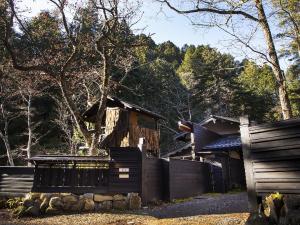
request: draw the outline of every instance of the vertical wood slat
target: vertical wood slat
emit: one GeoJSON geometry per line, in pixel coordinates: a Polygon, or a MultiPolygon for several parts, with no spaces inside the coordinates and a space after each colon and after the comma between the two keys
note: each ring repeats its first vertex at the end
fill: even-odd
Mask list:
{"type": "Polygon", "coordinates": [[[241,117],[240,120],[240,128],[242,145],[245,173],[246,177],[246,181],[248,197],[249,207],[250,213],[258,213],[258,207],[257,196],[255,188],[254,176],[253,171],[253,165],[251,160],[250,145],[249,121],[248,117],[241,117]]]}

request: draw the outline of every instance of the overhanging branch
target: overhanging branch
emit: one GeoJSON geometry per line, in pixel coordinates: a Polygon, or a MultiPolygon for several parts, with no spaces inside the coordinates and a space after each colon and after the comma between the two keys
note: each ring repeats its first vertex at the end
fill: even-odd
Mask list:
{"type": "Polygon", "coordinates": [[[165,0],[156,0],[159,1],[159,2],[167,4],[168,7],[176,12],[180,14],[190,14],[200,12],[207,12],[222,15],[240,15],[253,21],[259,22],[259,19],[243,11],[239,10],[230,10],[213,8],[209,8],[205,7],[201,8],[197,3],[197,5],[194,9],[186,10],[181,10],[173,6],[169,1],[165,0]]]}

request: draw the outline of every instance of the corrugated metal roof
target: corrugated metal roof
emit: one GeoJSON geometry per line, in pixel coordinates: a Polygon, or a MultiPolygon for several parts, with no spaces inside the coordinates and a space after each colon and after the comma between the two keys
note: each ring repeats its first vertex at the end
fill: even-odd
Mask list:
{"type": "Polygon", "coordinates": [[[208,150],[215,150],[224,149],[237,148],[241,147],[242,143],[241,144],[241,139],[239,135],[233,135],[235,136],[230,136],[222,137],[203,147],[203,149],[208,150]]]}

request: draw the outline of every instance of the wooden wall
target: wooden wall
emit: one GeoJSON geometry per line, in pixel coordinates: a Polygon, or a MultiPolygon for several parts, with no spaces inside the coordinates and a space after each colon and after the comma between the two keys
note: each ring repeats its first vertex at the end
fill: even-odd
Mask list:
{"type": "Polygon", "coordinates": [[[2,166],[4,167],[0,167],[0,195],[5,196],[22,196],[31,191],[32,186],[33,182],[34,172],[34,168],[32,167],[24,167],[18,166],[20,167],[14,166],[16,167],[2,166]]]}
{"type": "Polygon", "coordinates": [[[129,140],[129,112],[120,108],[107,108],[106,111],[105,131],[105,135],[109,136],[108,137],[107,140],[104,145],[107,147],[138,147],[136,146],[131,146],[129,140]]]}
{"type": "Polygon", "coordinates": [[[241,129],[243,148],[243,152],[247,185],[248,192],[248,196],[250,203],[250,210],[256,211],[257,207],[257,197],[270,193],[276,192],[294,194],[300,194],[300,119],[293,119],[270,124],[266,124],[255,126],[249,126],[249,122],[247,118],[241,118],[241,129]]]}
{"type": "Polygon", "coordinates": [[[195,161],[186,160],[170,159],[168,163],[169,165],[164,168],[168,170],[168,192],[167,194],[168,200],[179,198],[185,198],[195,196],[200,194],[205,193],[210,191],[210,182],[209,165],[206,163],[195,161]]]}
{"type": "Polygon", "coordinates": [[[152,129],[140,127],[138,123],[138,112],[128,111],[118,108],[107,108],[106,113],[106,122],[105,133],[108,137],[104,145],[108,147],[137,147],[139,142],[139,138],[145,138],[145,150],[152,151],[154,155],[159,156],[159,133],[157,129],[152,129]]]}
{"type": "Polygon", "coordinates": [[[229,158],[229,190],[231,189],[238,188],[245,189],[246,185],[245,176],[244,165],[243,160],[231,158],[229,158]]]}
{"type": "Polygon", "coordinates": [[[162,200],[164,197],[164,185],[165,176],[163,168],[163,160],[159,158],[153,157],[146,157],[144,153],[143,155],[142,166],[142,197],[143,203],[151,202],[159,200],[162,200]]]}
{"type": "Polygon", "coordinates": [[[196,152],[201,151],[204,146],[221,137],[217,134],[205,128],[198,124],[194,124],[193,127],[194,131],[195,143],[195,150],[196,152]]]}
{"type": "Polygon", "coordinates": [[[34,168],[22,167],[0,167],[0,173],[1,177],[0,184],[0,195],[13,195],[11,196],[23,195],[31,191],[40,192],[69,192],[78,194],[89,193],[114,194],[121,193],[126,194],[132,192],[138,192],[142,198],[143,204],[157,200],[168,200],[191,197],[210,191],[209,170],[207,164],[198,161],[180,160],[171,159],[170,161],[154,157],[147,157],[137,148],[110,148],[110,152],[112,159],[109,163],[109,168],[96,169],[91,167],[91,163],[87,163],[88,167],[84,168],[83,163],[79,163],[78,168],[73,164],[74,171],[71,173],[66,169],[67,163],[62,163],[61,167],[57,166],[53,166],[53,162],[45,163],[40,167],[35,168],[36,171],[33,183],[33,172],[34,168]]]}

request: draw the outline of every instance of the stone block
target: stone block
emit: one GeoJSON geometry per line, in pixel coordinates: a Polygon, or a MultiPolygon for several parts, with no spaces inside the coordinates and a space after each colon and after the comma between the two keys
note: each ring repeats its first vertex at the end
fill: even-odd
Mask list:
{"type": "Polygon", "coordinates": [[[74,203],[78,201],[78,197],[74,195],[69,194],[71,195],[62,196],[61,198],[63,203],[67,203],[70,204],[74,203]]]}
{"type": "Polygon", "coordinates": [[[126,200],[114,200],[113,203],[113,208],[119,210],[123,210],[127,209],[127,204],[126,200]]]}
{"type": "Polygon", "coordinates": [[[95,203],[95,211],[106,211],[112,209],[112,201],[102,201],[104,202],[95,203]]]}
{"type": "Polygon", "coordinates": [[[85,199],[92,199],[93,201],[94,195],[93,193],[86,193],[82,195],[85,199]]]}
{"type": "Polygon", "coordinates": [[[54,209],[58,209],[58,210],[62,209],[63,205],[63,203],[60,197],[51,197],[50,201],[49,202],[49,207],[54,209]]]}
{"type": "Polygon", "coordinates": [[[50,207],[48,207],[45,212],[46,214],[53,215],[61,214],[61,211],[58,209],[50,207]]]}
{"type": "Polygon", "coordinates": [[[113,197],[111,196],[105,195],[95,194],[94,197],[94,201],[97,202],[112,201],[113,199],[113,197]]]}
{"type": "Polygon", "coordinates": [[[46,210],[49,206],[49,199],[48,198],[44,198],[43,202],[40,204],[40,209],[41,213],[45,213],[46,210]]]}
{"type": "Polygon", "coordinates": [[[128,195],[128,208],[131,210],[137,210],[141,208],[141,198],[137,195],[139,194],[133,194],[135,195],[131,194],[133,195],[128,195]]]}
{"type": "Polygon", "coordinates": [[[95,202],[93,200],[89,199],[85,199],[83,210],[83,211],[87,211],[85,212],[89,211],[93,211],[95,207],[95,202]]]}
{"type": "Polygon", "coordinates": [[[30,206],[30,207],[26,209],[25,214],[31,216],[38,216],[40,215],[40,211],[39,207],[35,206],[30,206]]]}
{"type": "Polygon", "coordinates": [[[71,212],[81,212],[83,209],[85,202],[84,200],[80,200],[75,203],[71,205],[70,206],[68,210],[71,212]]]}
{"type": "Polygon", "coordinates": [[[43,202],[45,199],[49,199],[47,200],[49,201],[51,197],[59,197],[59,194],[51,193],[41,193],[40,198],[43,202]]]}
{"type": "Polygon", "coordinates": [[[118,194],[113,196],[113,200],[116,201],[126,200],[126,197],[122,195],[118,194]]]}

